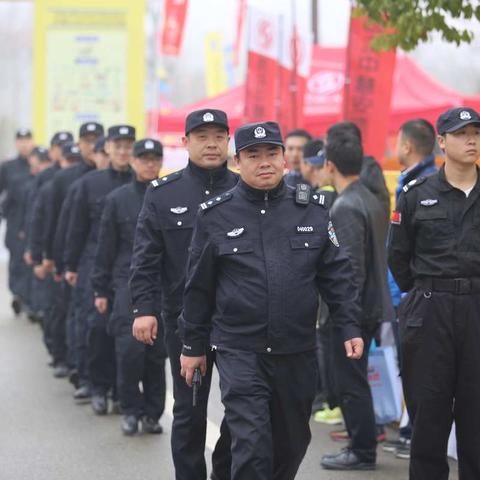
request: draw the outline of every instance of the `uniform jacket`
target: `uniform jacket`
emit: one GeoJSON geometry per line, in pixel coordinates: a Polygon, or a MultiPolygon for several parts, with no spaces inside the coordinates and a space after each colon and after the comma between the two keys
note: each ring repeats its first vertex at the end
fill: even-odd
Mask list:
{"type": "Polygon", "coordinates": [[[343,329],[344,339],[360,336],[358,294],[353,279],[351,264],[344,250],[339,247],[326,206],[319,204],[321,196],[313,193],[311,204],[303,205],[296,203],[294,190],[286,186],[282,180],[278,187],[268,192],[254,189],[241,181],[237,187],[217,199],[212,205],[204,204],[198,218],[191,248],[181,326],[181,337],[184,342],[184,354],[192,356],[203,355],[210,341],[217,348],[225,347],[274,354],[286,354],[316,349],[315,329],[319,292],[329,307],[335,324],[343,329]]]}

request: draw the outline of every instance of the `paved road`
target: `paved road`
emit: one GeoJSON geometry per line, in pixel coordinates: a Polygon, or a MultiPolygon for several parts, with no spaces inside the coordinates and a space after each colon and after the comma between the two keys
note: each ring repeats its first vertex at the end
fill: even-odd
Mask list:
{"type": "MultiPolygon", "coordinates": [[[[9,295],[6,288],[5,267],[2,261],[0,269],[0,411],[2,416],[0,422],[0,480],[164,480],[175,479],[169,449],[169,436],[171,424],[171,395],[167,402],[168,412],[162,420],[165,432],[159,436],[140,435],[133,438],[123,437],[120,431],[120,417],[112,415],[100,418],[95,416],[88,405],[78,406],[72,402],[72,388],[66,381],[53,379],[51,369],[47,366],[48,358],[43,346],[39,327],[32,324],[22,316],[15,318],[9,308],[9,295]]],[[[377,472],[353,473],[334,473],[321,470],[318,465],[322,453],[336,451],[341,445],[335,444],[328,439],[329,428],[312,422],[313,439],[297,478],[301,480],[350,480],[385,479],[394,480],[407,478],[407,463],[379,450],[379,463],[377,472]]],[[[215,378],[209,416],[209,430],[207,442],[210,449],[214,444],[222,414],[217,383],[215,378]]]]}

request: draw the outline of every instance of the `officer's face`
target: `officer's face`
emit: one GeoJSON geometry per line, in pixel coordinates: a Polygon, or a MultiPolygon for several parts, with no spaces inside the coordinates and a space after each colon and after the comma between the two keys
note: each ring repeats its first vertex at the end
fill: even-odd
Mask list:
{"type": "Polygon", "coordinates": [[[162,166],[163,162],[163,157],[150,153],[149,154],[145,154],[139,157],[134,157],[132,164],[132,166],[136,174],[137,180],[141,182],[145,182],[153,180],[158,178],[160,170],[162,166]]]}
{"type": "Polygon", "coordinates": [[[90,162],[94,162],[94,147],[96,142],[98,138],[95,134],[90,133],[81,137],[80,137],[78,145],[82,156],[86,161],[90,162]]]}
{"type": "Polygon", "coordinates": [[[467,126],[452,133],[448,133],[442,136],[438,136],[438,141],[439,145],[445,152],[447,161],[451,160],[452,161],[464,164],[473,164],[480,158],[480,126],[472,124],[467,126]]]}
{"type": "Polygon", "coordinates": [[[132,160],[132,156],[133,148],[134,141],[129,139],[121,138],[119,139],[111,140],[106,143],[106,150],[111,162],[112,167],[116,170],[126,170],[132,160]]]}
{"type": "Polygon", "coordinates": [[[309,182],[309,183],[313,184],[315,183],[314,172],[315,174],[315,169],[313,165],[304,161],[303,157],[300,163],[300,172],[303,178],[309,182]]]}
{"type": "Polygon", "coordinates": [[[197,165],[203,168],[212,169],[220,167],[227,159],[228,151],[229,136],[226,130],[213,125],[199,127],[190,132],[187,136],[183,138],[183,143],[188,152],[190,160],[197,165]]]}
{"type": "Polygon", "coordinates": [[[58,163],[60,160],[62,156],[62,150],[61,146],[57,145],[54,145],[50,147],[49,152],[49,156],[54,163],[58,163]]]}
{"type": "Polygon", "coordinates": [[[30,155],[28,158],[29,168],[30,166],[30,171],[32,175],[36,175],[40,171],[39,164],[40,166],[40,161],[37,155],[30,155]]]}
{"type": "Polygon", "coordinates": [[[318,168],[315,172],[316,182],[317,186],[320,188],[327,186],[332,185],[332,181],[330,173],[324,164],[323,166],[318,168]]]}
{"type": "Polygon", "coordinates": [[[95,162],[96,169],[101,170],[105,169],[109,166],[110,160],[106,152],[101,151],[99,152],[95,152],[94,155],[94,164],[95,162]]]}
{"type": "Polygon", "coordinates": [[[263,144],[259,144],[242,150],[235,156],[242,180],[253,188],[264,190],[269,190],[275,188],[280,182],[283,176],[285,165],[285,158],[282,146],[263,144]]]}
{"type": "Polygon", "coordinates": [[[305,137],[301,136],[293,136],[287,138],[285,142],[285,158],[289,169],[299,171],[303,157],[303,148],[308,141],[305,137]]]}
{"type": "Polygon", "coordinates": [[[407,158],[410,152],[410,142],[408,142],[402,132],[401,131],[398,133],[397,140],[397,155],[399,162],[402,166],[407,167],[407,158]]]}
{"type": "Polygon", "coordinates": [[[16,149],[19,154],[23,157],[27,158],[30,154],[33,149],[34,145],[33,144],[33,140],[30,136],[25,138],[20,138],[16,139],[16,149]]]}

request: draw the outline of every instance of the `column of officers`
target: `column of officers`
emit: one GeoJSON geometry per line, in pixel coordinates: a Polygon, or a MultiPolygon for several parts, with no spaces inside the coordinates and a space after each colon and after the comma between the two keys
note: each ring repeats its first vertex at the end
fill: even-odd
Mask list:
{"type": "Polygon", "coordinates": [[[480,153],[480,115],[470,108],[450,109],[437,121],[438,143],[445,154],[445,165],[438,173],[433,166],[434,128],[423,119],[405,123],[399,133],[399,157],[406,167],[399,182],[423,172],[426,176],[402,185],[389,226],[390,198],[380,166],[373,158],[363,155],[361,131],[349,121],[331,126],[324,140],[314,140],[303,130],[290,131],[284,139],[276,122],[260,122],[241,126],[234,132],[236,174],[227,166],[230,131],[226,112],[208,108],[187,115],[183,143],[189,157],[185,169],[160,177],[164,151],[160,142],[149,138],[136,141],[134,127],[116,124],[105,133],[99,123],[82,124],[76,145],[70,132],[56,132],[48,150],[33,146],[30,131],[17,132],[18,158],[1,166],[0,188],[5,194],[3,215],[7,221],[6,247],[10,250],[9,285],[13,295],[12,308],[40,322],[56,378],[68,377],[75,387],[75,402],[90,402],[95,414],[123,413],[122,433],[162,433],[160,422],[165,403],[165,358],[169,357],[174,397],[171,447],[176,480],[206,480],[205,448],[208,400],[214,365],[218,370],[225,414],[212,456],[211,480],[287,480],[295,478],[311,439],[309,424],[314,400],[321,398],[325,409],[341,408],[348,447],[322,458],[321,467],[333,470],[374,470],[379,436],[367,374],[368,351],[383,322],[395,322],[404,388],[410,423],[392,447],[407,449],[411,479],[447,479],[446,445],[453,418],[457,423],[461,480],[480,479],[480,465],[475,450],[479,430],[478,292],[480,281],[477,222],[480,213],[477,160],[480,153]],[[191,401],[194,382],[196,402],[191,401]]]}

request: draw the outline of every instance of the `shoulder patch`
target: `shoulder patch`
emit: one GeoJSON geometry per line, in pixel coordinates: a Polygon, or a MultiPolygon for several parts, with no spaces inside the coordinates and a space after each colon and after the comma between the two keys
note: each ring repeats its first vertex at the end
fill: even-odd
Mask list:
{"type": "Polygon", "coordinates": [[[427,180],[427,177],[421,177],[411,181],[406,185],[403,187],[403,191],[406,193],[414,187],[415,187],[421,184],[427,180]]]}
{"type": "Polygon", "coordinates": [[[328,208],[327,201],[327,197],[323,193],[319,193],[317,192],[312,195],[310,199],[310,203],[312,203],[316,205],[319,205],[325,208],[328,208]]]}
{"type": "Polygon", "coordinates": [[[202,210],[206,210],[213,207],[225,202],[229,200],[233,197],[231,192],[227,192],[225,193],[220,195],[216,197],[212,198],[206,202],[200,204],[200,209],[202,210]]]}
{"type": "Polygon", "coordinates": [[[152,181],[151,182],[152,187],[156,188],[165,185],[181,178],[183,171],[181,170],[171,174],[152,181]]]}

